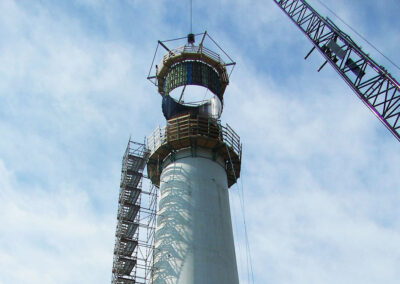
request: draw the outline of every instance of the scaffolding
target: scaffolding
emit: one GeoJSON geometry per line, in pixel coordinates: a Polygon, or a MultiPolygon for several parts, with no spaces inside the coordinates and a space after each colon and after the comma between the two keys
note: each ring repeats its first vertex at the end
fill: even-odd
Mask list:
{"type": "Polygon", "coordinates": [[[143,182],[146,178],[143,173],[145,167],[149,156],[149,152],[145,145],[129,140],[122,162],[121,180],[118,204],[116,235],[111,284],[146,284],[150,283],[153,257],[154,235],[157,195],[157,189],[155,186],[148,184],[148,190],[143,190],[143,182]]]}

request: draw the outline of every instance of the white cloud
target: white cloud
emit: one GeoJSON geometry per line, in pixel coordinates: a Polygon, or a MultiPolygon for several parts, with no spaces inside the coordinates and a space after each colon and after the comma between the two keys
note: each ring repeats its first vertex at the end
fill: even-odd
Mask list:
{"type": "Polygon", "coordinates": [[[250,210],[250,218],[258,219],[252,230],[253,247],[257,248],[254,261],[259,283],[291,283],[295,282],[306,283],[376,283],[380,282],[395,283],[399,276],[396,268],[400,251],[397,245],[400,237],[398,226],[386,228],[369,218],[370,209],[376,207],[374,194],[348,192],[344,194],[331,193],[323,190],[300,190],[298,192],[291,190],[285,193],[268,190],[265,194],[261,194],[258,200],[254,202],[252,207],[258,210],[250,210]],[[267,208],[261,212],[260,208],[267,208]]]}
{"type": "Polygon", "coordinates": [[[13,173],[9,171],[1,160],[0,164],[1,192],[0,223],[3,229],[0,235],[1,272],[0,281],[4,283],[55,283],[74,283],[78,274],[80,281],[87,281],[91,283],[102,282],[104,278],[110,276],[107,271],[91,273],[99,267],[107,268],[111,265],[110,255],[112,251],[113,233],[115,223],[114,216],[96,215],[92,208],[91,202],[85,191],[78,191],[66,184],[62,184],[52,192],[33,187],[27,192],[21,188],[13,173]]]}
{"type": "MultiPolygon", "coordinates": [[[[31,3],[6,0],[0,3],[0,141],[0,224],[4,229],[0,234],[0,283],[60,283],[106,283],[110,280],[120,164],[120,159],[130,133],[140,142],[158,123],[163,123],[159,94],[145,79],[157,40],[177,37],[187,31],[187,19],[177,17],[187,6],[169,1],[126,1],[118,2],[94,1],[61,2],[60,6],[47,2],[31,3]]],[[[301,59],[312,46],[273,2],[261,1],[250,4],[245,1],[196,2],[194,22],[196,31],[206,29],[238,63],[227,91],[223,119],[239,133],[244,144],[243,179],[250,244],[253,254],[256,283],[397,283],[400,252],[398,248],[400,229],[398,204],[400,200],[398,178],[400,155],[397,142],[328,66],[320,73],[315,72],[322,60],[315,53],[306,63],[301,59]]],[[[239,205],[233,201],[233,209],[237,222],[238,256],[245,256],[239,205]]],[[[347,19],[353,19],[345,1],[330,2],[331,6],[338,2],[337,11],[347,19]]],[[[397,38],[381,33],[389,52],[395,53],[397,38]]],[[[239,258],[240,270],[244,271],[245,259],[239,258]]],[[[393,26],[382,17],[382,26],[393,26]]],[[[362,22],[362,28],[367,31],[369,23],[362,22]]]]}

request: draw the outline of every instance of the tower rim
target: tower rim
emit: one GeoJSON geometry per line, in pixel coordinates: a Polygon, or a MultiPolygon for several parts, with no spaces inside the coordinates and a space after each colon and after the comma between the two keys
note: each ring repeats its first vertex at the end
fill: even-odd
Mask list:
{"type": "Polygon", "coordinates": [[[185,85],[197,85],[205,87],[215,94],[222,102],[224,93],[226,88],[229,83],[229,78],[226,67],[227,65],[222,59],[219,54],[201,45],[186,45],[170,50],[164,55],[156,69],[156,76],[159,95],[164,96],[177,87],[185,85]],[[182,65],[183,67],[178,74],[168,81],[168,76],[182,65]],[[210,77],[203,77],[206,73],[210,77]],[[168,83],[172,80],[172,84],[168,83]]]}

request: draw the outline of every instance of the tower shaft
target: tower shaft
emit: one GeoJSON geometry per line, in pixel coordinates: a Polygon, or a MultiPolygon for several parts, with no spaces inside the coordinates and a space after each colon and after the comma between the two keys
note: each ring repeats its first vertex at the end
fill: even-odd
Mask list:
{"type": "Polygon", "coordinates": [[[226,66],[233,66],[234,62],[227,64],[222,60],[220,55],[205,47],[203,43],[207,34],[205,32],[199,45],[194,45],[194,35],[188,35],[188,44],[171,50],[159,41],[168,52],[161,59],[156,68],[156,74],[148,79],[154,78],[159,92],[162,96],[162,110],[167,122],[166,126],[156,128],[147,139],[147,146],[150,154],[147,165],[148,176],[154,185],[159,188],[159,194],[156,225],[154,237],[154,250],[152,284],[239,284],[230,212],[228,188],[235,184],[240,175],[242,147],[239,136],[228,125],[223,126],[220,121],[223,105],[224,92],[229,82],[229,78],[226,66]],[[193,85],[202,87],[204,92],[199,95],[193,85]]]}
{"type": "Polygon", "coordinates": [[[224,283],[235,284],[239,283],[235,256],[229,202],[227,176],[223,157],[215,156],[210,149],[198,148],[194,153],[193,149],[185,149],[178,151],[173,159],[163,163],[160,183],[159,202],[155,240],[155,251],[153,284],[159,284],[163,283],[184,284],[224,283]]]}

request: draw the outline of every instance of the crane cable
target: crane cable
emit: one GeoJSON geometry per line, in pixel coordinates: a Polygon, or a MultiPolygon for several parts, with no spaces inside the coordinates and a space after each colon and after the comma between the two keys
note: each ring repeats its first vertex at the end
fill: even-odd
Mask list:
{"type": "Polygon", "coordinates": [[[355,33],[369,45],[382,56],[387,60],[395,67],[399,70],[400,70],[400,67],[388,57],[385,55],[369,41],[362,35],[358,32],[346,22],[331,9],[324,3],[323,4],[322,0],[316,0],[328,10],[338,19],[355,33]]]}
{"type": "Polygon", "coordinates": [[[192,33],[192,18],[193,20],[192,16],[193,4],[193,0],[190,0],[190,33],[192,33]]]}

